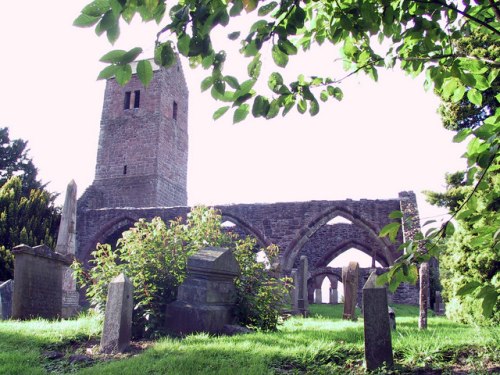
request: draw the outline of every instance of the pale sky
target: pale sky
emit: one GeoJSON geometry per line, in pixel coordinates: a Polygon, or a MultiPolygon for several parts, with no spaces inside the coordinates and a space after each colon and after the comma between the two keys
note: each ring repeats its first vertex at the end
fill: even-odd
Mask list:
{"type": "MultiPolygon", "coordinates": [[[[444,174],[465,167],[465,161],[460,158],[465,146],[451,143],[453,134],[443,129],[436,111],[439,101],[430,93],[424,93],[421,79],[414,80],[398,72],[381,72],[379,84],[361,76],[351,78],[343,87],[344,101],[324,103],[317,117],[300,115],[294,110],[286,117],[269,121],[251,119],[236,125],[231,124],[231,114],[214,123],[211,115],[222,103],[213,103],[208,93],[200,94],[199,83],[209,73],[202,71],[193,71],[182,61],[190,92],[188,196],[189,204],[244,203],[315,200],[396,198],[401,190],[412,190],[417,193],[422,219],[442,213],[424,203],[421,190],[444,190],[444,174]]],[[[141,42],[151,56],[155,29],[150,27],[144,34],[122,32],[122,37],[115,47],[110,46],[105,38],[98,38],[92,29],[78,29],[71,25],[87,1],[54,0],[47,2],[29,0],[21,2],[5,2],[0,13],[0,44],[2,55],[0,62],[0,127],[9,127],[11,137],[28,140],[31,155],[42,179],[51,191],[63,193],[71,178],[77,182],[79,196],[93,182],[104,84],[95,80],[103,66],[97,59],[112,48],[130,49],[141,42]]],[[[282,74],[294,78],[300,70],[323,71],[337,78],[343,75],[334,62],[335,55],[332,51],[320,49],[295,60],[282,74]]],[[[228,62],[228,71],[238,72],[246,63],[228,62]]]]}

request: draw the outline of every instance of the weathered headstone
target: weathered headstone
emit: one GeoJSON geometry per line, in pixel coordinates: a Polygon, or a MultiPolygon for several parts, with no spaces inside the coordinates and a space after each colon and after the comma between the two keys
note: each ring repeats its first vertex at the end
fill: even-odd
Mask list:
{"type": "Polygon", "coordinates": [[[356,320],[356,307],[358,288],[359,270],[359,266],[358,262],[350,262],[348,266],[342,268],[342,281],[344,288],[344,304],[343,319],[352,320],[356,320]]]}
{"type": "MultiPolygon", "coordinates": [[[[61,217],[56,248],[56,252],[65,255],[75,256],[76,248],[76,234],[77,188],[76,184],[73,179],[67,186],[66,195],[61,217]]],[[[62,317],[65,318],[73,316],[77,314],[79,310],[79,294],[76,290],[76,282],[73,272],[70,267],[65,267],[63,271],[62,291],[62,317]]]]}
{"type": "Polygon", "coordinates": [[[234,312],[236,291],[234,281],[235,277],[239,276],[240,269],[233,253],[228,249],[209,247],[199,251],[188,259],[187,266],[187,277],[183,284],[179,287],[177,301],[167,305],[165,326],[169,332],[178,335],[184,335],[195,332],[222,333],[225,325],[232,324],[234,320],[234,312]]]}
{"type": "Polygon", "coordinates": [[[429,298],[429,265],[426,261],[420,265],[420,294],[419,296],[420,300],[419,329],[427,329],[427,314],[429,298]]]}
{"type": "Polygon", "coordinates": [[[332,280],[330,280],[329,299],[329,303],[332,304],[338,304],[338,280],[336,279],[332,280]]]}
{"type": "Polygon", "coordinates": [[[391,330],[396,330],[396,315],[394,310],[390,307],[388,307],[388,309],[389,321],[391,330]]]}
{"type": "Polygon", "coordinates": [[[320,288],[316,288],[314,291],[314,303],[317,304],[322,304],[322,289],[320,288]]]}
{"type": "Polygon", "coordinates": [[[14,258],[14,274],[15,286],[13,296],[12,318],[17,319],[26,319],[40,317],[49,319],[62,317],[62,282],[63,268],[69,266],[72,262],[71,258],[53,251],[45,245],[36,246],[32,248],[26,245],[19,245],[13,249],[14,258]]]}
{"type": "Polygon", "coordinates": [[[298,294],[299,290],[298,277],[298,270],[296,269],[292,269],[291,274],[292,281],[293,285],[291,290],[290,292],[291,296],[292,312],[293,314],[297,314],[299,313],[298,302],[298,294]]]}
{"type": "Polygon", "coordinates": [[[385,287],[376,285],[377,274],[373,272],[368,279],[363,288],[362,295],[364,322],[365,361],[367,370],[374,370],[384,365],[390,368],[393,366],[393,358],[391,332],[388,314],[387,291],[385,287]]]}
{"type": "Polygon", "coordinates": [[[443,299],[440,291],[436,291],[435,293],[435,297],[434,310],[435,314],[439,315],[443,315],[445,313],[445,309],[443,299]]]}
{"type": "Polygon", "coordinates": [[[130,280],[122,273],[110,282],[108,289],[104,324],[100,344],[100,350],[105,353],[114,353],[126,351],[130,344],[132,325],[133,299],[133,286],[130,280]]]}
{"type": "Polygon", "coordinates": [[[299,261],[298,276],[298,285],[299,283],[298,292],[298,307],[299,313],[303,315],[304,317],[308,316],[309,312],[308,289],[307,285],[308,273],[308,260],[306,256],[301,256],[299,261]]]}
{"type": "Polygon", "coordinates": [[[14,280],[8,280],[0,284],[0,319],[9,319],[12,315],[12,304],[14,284],[14,280]]]}

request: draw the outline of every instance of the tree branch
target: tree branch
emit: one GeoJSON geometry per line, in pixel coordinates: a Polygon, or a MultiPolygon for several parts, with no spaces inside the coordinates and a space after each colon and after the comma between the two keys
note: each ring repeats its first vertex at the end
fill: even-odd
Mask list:
{"type": "Polygon", "coordinates": [[[494,11],[497,21],[500,22],[500,10],[498,6],[496,5],[494,0],[489,0],[489,2],[494,11]]]}
{"type": "MultiPolygon", "coordinates": [[[[429,4],[436,4],[442,6],[446,8],[454,11],[468,19],[486,28],[496,34],[500,36],[500,31],[486,23],[486,22],[459,9],[455,6],[451,4],[446,3],[445,1],[437,0],[431,0],[427,1],[423,0],[412,0],[418,3],[429,4]]],[[[493,0],[489,0],[490,2],[493,0]]]]}

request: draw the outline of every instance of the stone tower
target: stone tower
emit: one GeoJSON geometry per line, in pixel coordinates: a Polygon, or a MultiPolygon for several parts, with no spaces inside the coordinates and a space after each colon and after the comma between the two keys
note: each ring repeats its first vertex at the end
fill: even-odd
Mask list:
{"type": "Polygon", "coordinates": [[[134,73],[128,85],[121,87],[114,78],[107,81],[104,98],[96,165],[95,179],[79,202],[79,207],[88,209],[122,207],[159,207],[187,205],[188,121],[188,91],[180,62],[167,69],[156,68],[150,85],[145,88],[134,73]]]}

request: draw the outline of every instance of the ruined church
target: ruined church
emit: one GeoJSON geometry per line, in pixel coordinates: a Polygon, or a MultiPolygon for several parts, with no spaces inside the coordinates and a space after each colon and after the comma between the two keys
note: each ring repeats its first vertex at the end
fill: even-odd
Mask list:
{"type": "MultiPolygon", "coordinates": [[[[167,221],[187,214],[190,209],[187,205],[188,127],[188,91],[180,61],[168,69],[157,69],[149,86],[145,88],[134,74],[129,84],[122,87],[113,78],[107,81],[105,91],[94,180],[78,201],[77,224],[77,258],[87,263],[97,243],[115,244],[118,238],[140,218],[151,219],[158,216],[167,221]]],[[[334,290],[341,279],[341,269],[327,266],[334,258],[353,247],[371,256],[373,269],[377,261],[383,267],[389,267],[402,253],[397,249],[402,242],[411,238],[419,229],[418,212],[415,193],[402,191],[397,198],[381,200],[351,200],[292,202],[265,204],[235,204],[218,206],[224,221],[246,235],[253,236],[261,246],[275,244],[279,246],[281,271],[288,275],[296,267],[301,256],[307,256],[309,263],[308,289],[310,299],[326,277],[334,290]],[[389,213],[400,209],[404,216],[402,231],[394,244],[378,236],[380,229],[390,222],[389,213]]],[[[418,304],[418,286],[402,285],[392,296],[395,303],[418,304]]],[[[363,286],[370,269],[360,269],[358,285],[363,286]]]]}

